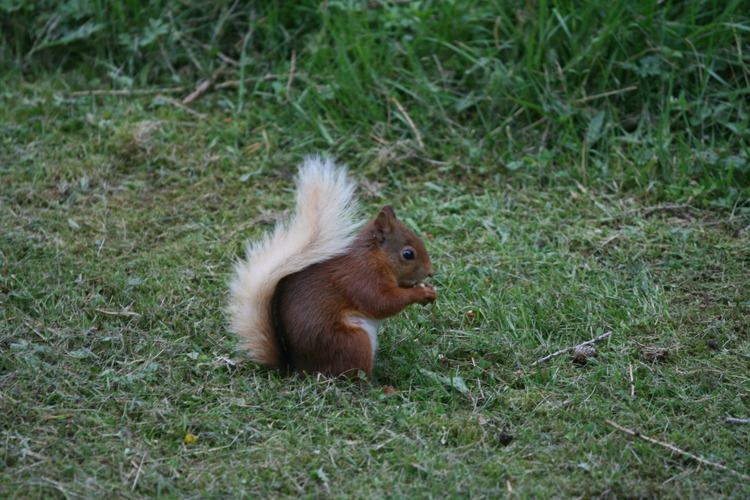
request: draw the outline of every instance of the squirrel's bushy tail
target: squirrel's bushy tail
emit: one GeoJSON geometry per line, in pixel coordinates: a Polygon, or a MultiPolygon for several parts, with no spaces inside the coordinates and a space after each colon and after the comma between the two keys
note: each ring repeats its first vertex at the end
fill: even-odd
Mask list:
{"type": "Polygon", "coordinates": [[[356,217],[355,184],[347,178],[346,169],[338,166],[331,160],[317,157],[310,157],[305,159],[299,169],[297,180],[297,197],[295,213],[287,224],[279,223],[273,232],[258,241],[248,245],[246,259],[237,263],[235,267],[236,274],[230,286],[231,294],[228,309],[232,329],[240,338],[240,348],[247,351],[253,361],[280,369],[284,359],[274,330],[271,309],[271,301],[278,282],[284,277],[343,252],[352,242],[358,224],[356,217]]]}

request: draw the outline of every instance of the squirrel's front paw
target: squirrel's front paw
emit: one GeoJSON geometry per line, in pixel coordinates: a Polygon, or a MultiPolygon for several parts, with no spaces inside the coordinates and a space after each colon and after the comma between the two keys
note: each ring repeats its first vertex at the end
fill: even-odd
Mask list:
{"type": "Polygon", "coordinates": [[[434,287],[434,286],[428,283],[422,283],[418,285],[418,288],[421,292],[422,296],[419,302],[424,305],[434,302],[437,298],[437,292],[434,287]]]}

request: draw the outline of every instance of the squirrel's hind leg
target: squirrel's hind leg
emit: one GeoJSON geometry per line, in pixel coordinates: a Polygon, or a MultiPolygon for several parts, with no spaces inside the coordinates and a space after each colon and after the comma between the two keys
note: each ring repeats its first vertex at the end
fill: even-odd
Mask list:
{"type": "Polygon", "coordinates": [[[305,360],[300,359],[296,364],[297,371],[308,373],[321,373],[328,376],[350,378],[357,378],[362,371],[368,380],[371,378],[374,361],[374,351],[370,336],[367,331],[361,328],[348,327],[335,330],[324,337],[331,341],[319,346],[317,352],[311,350],[305,354],[312,354],[305,360]]]}

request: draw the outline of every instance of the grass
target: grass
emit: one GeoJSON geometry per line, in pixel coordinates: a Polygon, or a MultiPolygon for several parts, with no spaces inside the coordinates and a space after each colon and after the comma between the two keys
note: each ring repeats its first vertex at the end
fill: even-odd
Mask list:
{"type": "Polygon", "coordinates": [[[737,2],[589,4],[575,9],[564,2],[413,2],[368,8],[355,1],[239,9],[230,2],[152,2],[136,14],[131,3],[70,2],[66,10],[3,4],[0,120],[0,496],[5,497],[455,497],[744,497],[750,493],[748,481],[617,432],[603,422],[606,418],[744,474],[750,472],[749,426],[724,423],[724,417],[750,418],[750,354],[750,221],[747,143],[748,19],[737,2]],[[348,163],[360,186],[365,216],[387,202],[424,238],[436,266],[440,299],[428,308],[413,307],[383,325],[373,383],[284,379],[241,360],[223,313],[231,267],[247,239],[259,236],[291,207],[293,166],[306,152],[326,150],[348,163]],[[222,65],[218,52],[244,66],[227,63],[216,82],[246,78],[246,85],[212,90],[191,105],[204,119],[175,106],[163,96],[71,96],[76,89],[186,86],[183,96],[222,65]],[[574,365],[567,354],[532,367],[540,357],[612,330],[588,365],[574,365]]]}

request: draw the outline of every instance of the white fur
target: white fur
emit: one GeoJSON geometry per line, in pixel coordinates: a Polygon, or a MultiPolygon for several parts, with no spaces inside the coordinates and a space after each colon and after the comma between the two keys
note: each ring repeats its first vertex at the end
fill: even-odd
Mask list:
{"type": "Polygon", "coordinates": [[[356,315],[349,315],[346,321],[352,326],[363,329],[369,336],[372,348],[372,358],[374,359],[378,344],[377,335],[379,326],[382,322],[382,320],[378,320],[356,315]]]}
{"type": "Polygon", "coordinates": [[[253,361],[277,367],[280,362],[280,349],[274,333],[271,315],[271,299],[278,282],[284,277],[343,252],[351,243],[359,223],[356,218],[355,184],[347,178],[346,169],[338,166],[329,158],[307,157],[300,166],[297,181],[297,199],[295,212],[288,224],[278,224],[273,232],[248,246],[245,260],[238,262],[235,266],[236,275],[230,285],[230,298],[228,308],[232,331],[241,338],[240,348],[246,350],[253,361]]]}

